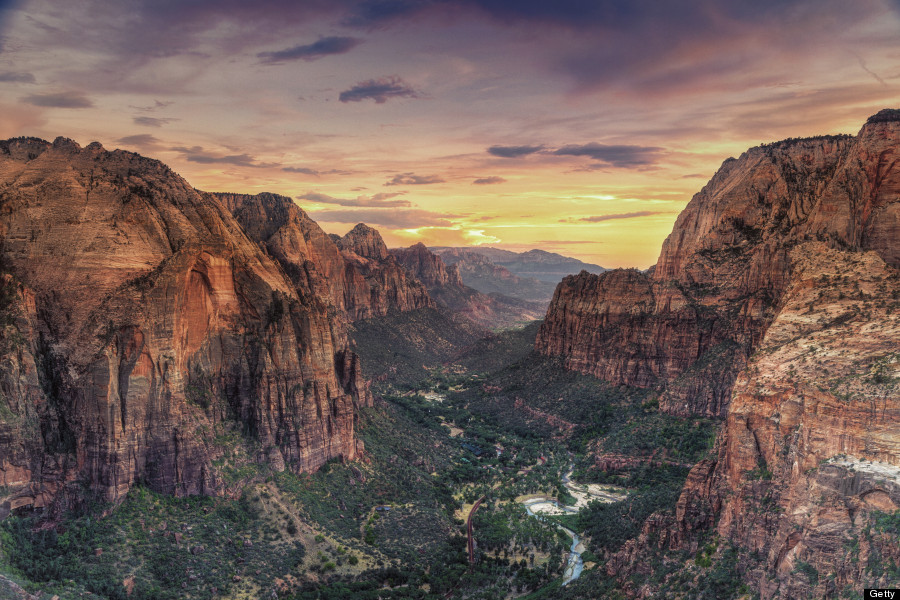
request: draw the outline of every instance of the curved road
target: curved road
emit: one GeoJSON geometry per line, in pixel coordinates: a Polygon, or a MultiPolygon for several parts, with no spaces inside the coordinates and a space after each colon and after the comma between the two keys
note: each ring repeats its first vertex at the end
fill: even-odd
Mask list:
{"type": "Polygon", "coordinates": [[[467,541],[470,569],[474,562],[474,548],[473,527],[472,520],[475,514],[480,507],[481,504],[485,497],[483,496],[477,500],[470,511],[467,520],[467,541]]]}

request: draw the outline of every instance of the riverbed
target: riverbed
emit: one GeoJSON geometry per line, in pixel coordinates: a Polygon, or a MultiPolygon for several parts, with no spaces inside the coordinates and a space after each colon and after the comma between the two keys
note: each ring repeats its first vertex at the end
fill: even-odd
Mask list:
{"type": "MultiPolygon", "coordinates": [[[[518,502],[523,505],[529,515],[538,518],[547,515],[553,515],[576,514],[590,502],[594,500],[607,503],[617,502],[626,499],[625,490],[614,486],[603,486],[596,484],[581,484],[571,481],[572,468],[563,477],[563,482],[569,494],[576,498],[575,506],[567,506],[550,497],[543,495],[531,495],[517,498],[518,502]]],[[[562,586],[566,585],[580,576],[584,567],[582,555],[586,549],[580,537],[573,531],[561,525],[556,525],[572,539],[572,541],[566,567],[564,572],[562,586]]]]}

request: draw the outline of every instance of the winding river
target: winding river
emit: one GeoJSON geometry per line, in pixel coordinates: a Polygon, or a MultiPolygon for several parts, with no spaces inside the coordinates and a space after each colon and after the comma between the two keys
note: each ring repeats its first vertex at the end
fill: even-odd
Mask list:
{"type": "MultiPolygon", "coordinates": [[[[542,496],[534,496],[520,501],[530,516],[541,519],[543,515],[576,514],[592,500],[597,500],[603,502],[614,502],[624,500],[626,496],[618,491],[610,491],[610,485],[603,488],[594,484],[585,485],[572,482],[570,478],[573,471],[571,465],[569,471],[562,478],[563,483],[569,493],[576,498],[575,506],[567,506],[550,497],[542,496]]],[[[572,539],[566,567],[564,571],[562,587],[581,576],[584,566],[582,555],[586,549],[578,534],[561,525],[556,525],[572,539]]]]}

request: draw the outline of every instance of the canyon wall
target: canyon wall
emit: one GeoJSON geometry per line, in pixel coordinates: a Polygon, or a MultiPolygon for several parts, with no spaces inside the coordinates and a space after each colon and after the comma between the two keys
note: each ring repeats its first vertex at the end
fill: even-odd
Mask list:
{"type": "Polygon", "coordinates": [[[435,306],[424,286],[406,273],[389,254],[377,230],[360,223],[342,238],[329,235],[288,197],[264,193],[253,196],[244,194],[215,194],[229,209],[250,237],[258,242],[281,266],[299,289],[313,289],[321,296],[330,299],[337,315],[344,314],[351,321],[383,316],[394,309],[401,312],[435,306]]]}
{"type": "Polygon", "coordinates": [[[84,148],[62,137],[50,144],[30,137],[0,141],[0,232],[3,266],[3,351],[0,369],[0,484],[4,490],[2,511],[22,506],[43,507],[87,492],[105,500],[118,500],[137,482],[171,495],[222,493],[222,467],[228,463],[222,436],[234,430],[252,460],[278,470],[311,471],[333,458],[354,458],[358,451],[355,408],[371,401],[341,323],[329,317],[333,297],[324,282],[313,277],[291,277],[253,241],[215,196],[199,192],[163,164],[125,151],[108,152],[95,143],[84,148]]]}
{"type": "Polygon", "coordinates": [[[786,141],[750,149],[737,159],[729,159],[680,214],[655,266],[646,272],[617,270],[595,275],[584,272],[564,279],[558,286],[537,339],[536,350],[548,355],[561,356],[568,367],[619,384],[660,388],[662,409],[675,414],[725,416],[735,379],[777,315],[792,274],[790,250],[803,241],[821,240],[836,248],[871,249],[893,266],[900,262],[896,241],[900,234],[900,205],[897,201],[900,179],[896,155],[900,123],[897,111],[882,111],[867,122],[857,137],[835,136],[786,141]]]}

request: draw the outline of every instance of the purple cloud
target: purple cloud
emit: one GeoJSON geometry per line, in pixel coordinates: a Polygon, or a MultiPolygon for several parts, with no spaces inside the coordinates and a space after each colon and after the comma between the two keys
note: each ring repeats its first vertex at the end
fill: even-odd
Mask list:
{"type": "Polygon", "coordinates": [[[656,159],[662,148],[631,145],[609,145],[594,143],[579,145],[567,145],[552,152],[556,155],[587,156],[597,161],[616,167],[632,167],[652,164],[656,159]]]}
{"type": "Polygon", "coordinates": [[[33,105],[43,107],[66,108],[89,108],[94,106],[93,102],[81,92],[64,92],[60,93],[34,94],[24,97],[22,101],[33,105]]]}
{"type": "Polygon", "coordinates": [[[533,146],[524,145],[518,146],[502,146],[496,145],[488,148],[487,152],[495,156],[506,158],[515,158],[540,152],[544,147],[543,145],[533,146]]]}
{"type": "Polygon", "coordinates": [[[491,176],[489,177],[479,178],[474,180],[471,184],[481,185],[485,185],[498,184],[505,183],[507,180],[502,177],[496,176],[491,176]]]}
{"type": "Polygon", "coordinates": [[[443,183],[445,180],[436,175],[422,176],[410,172],[395,175],[392,179],[385,183],[384,186],[409,185],[423,185],[439,183],[443,183]]]}
{"type": "Polygon", "coordinates": [[[422,94],[411,87],[399,77],[394,75],[360,82],[351,88],[340,93],[339,99],[342,103],[353,102],[358,102],[369,99],[373,100],[378,104],[382,104],[392,98],[422,98],[422,94]]]}
{"type": "Polygon", "coordinates": [[[297,46],[278,51],[259,53],[257,56],[263,64],[274,65],[296,60],[313,61],[331,55],[343,54],[350,51],[362,42],[358,38],[331,36],[322,38],[311,44],[297,46]]]}

